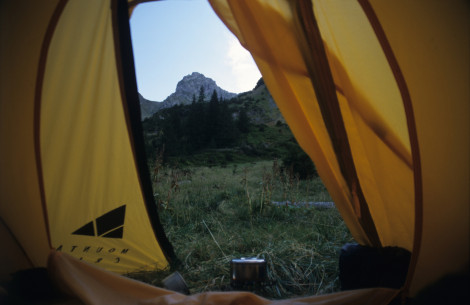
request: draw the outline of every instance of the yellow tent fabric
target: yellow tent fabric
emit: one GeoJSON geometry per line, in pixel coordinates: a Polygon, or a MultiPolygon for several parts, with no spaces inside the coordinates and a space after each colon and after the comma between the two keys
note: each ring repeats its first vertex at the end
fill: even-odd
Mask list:
{"type": "Polygon", "coordinates": [[[376,1],[371,4],[381,22],[394,51],[408,85],[415,114],[417,134],[420,150],[420,159],[422,171],[422,207],[416,211],[421,212],[422,224],[416,230],[421,230],[421,236],[416,232],[419,244],[414,250],[417,257],[415,276],[411,286],[412,292],[421,289],[424,284],[435,280],[444,274],[458,271],[465,268],[468,273],[470,231],[469,227],[470,203],[469,183],[470,179],[470,51],[470,10],[469,3],[464,1],[408,3],[404,1],[394,6],[376,1]],[[399,22],[391,20],[390,11],[401,17],[399,22]]]}
{"type": "Polygon", "coordinates": [[[103,264],[104,268],[123,273],[146,267],[161,269],[167,267],[167,261],[157,242],[145,209],[145,204],[135,163],[124,110],[122,106],[113,35],[113,15],[108,1],[68,1],[57,24],[49,47],[48,58],[45,70],[41,103],[40,134],[41,157],[43,168],[44,186],[53,247],[98,264],[103,264]],[[94,220],[95,232],[73,233],[94,220]],[[120,212],[123,218],[117,223],[120,212]],[[85,15],[87,22],[82,23],[85,15]],[[68,102],[63,102],[65,96],[68,102]]]}
{"type": "MultiPolygon", "coordinates": [[[[377,246],[401,246],[413,253],[404,293],[412,296],[445,274],[468,270],[470,202],[470,9],[467,1],[395,1],[361,0],[355,1],[209,0],[215,11],[253,56],[271,93],[303,149],[310,155],[351,232],[359,243],[377,246]]],[[[129,30],[127,1],[121,0],[50,0],[46,1],[0,1],[0,239],[9,250],[0,252],[0,259],[9,265],[0,269],[2,278],[8,273],[21,268],[47,266],[57,284],[85,304],[132,304],[141,300],[155,304],[228,304],[235,303],[268,304],[386,304],[401,291],[378,288],[308,298],[272,302],[247,293],[210,293],[187,297],[149,286],[104,271],[100,267],[121,273],[146,268],[166,268],[173,252],[160,225],[141,151],[142,139],[129,30]]],[[[129,1],[133,6],[142,1],[129,1]]]]}
{"type": "Polygon", "coordinates": [[[470,9],[465,1],[322,1],[250,1],[210,0],[215,11],[253,56],[269,89],[300,144],[314,161],[323,180],[356,240],[365,244],[378,245],[369,227],[363,222],[359,189],[363,192],[381,246],[398,246],[414,251],[407,284],[413,294],[445,274],[468,270],[469,248],[470,99],[469,50],[470,9]],[[357,173],[357,181],[351,180],[341,165],[344,149],[335,149],[337,138],[328,125],[331,120],[341,120],[346,132],[340,140],[347,141],[357,173]],[[321,107],[337,103],[340,110],[333,115],[321,107]],[[326,85],[334,88],[335,94],[325,95],[326,85]],[[322,68],[330,71],[317,72],[322,68]]]}
{"type": "Polygon", "coordinates": [[[1,34],[0,39],[0,66],[0,116],[0,215],[7,228],[14,233],[15,238],[29,256],[31,261],[35,265],[45,265],[50,247],[41,200],[41,194],[36,163],[35,144],[34,112],[35,86],[37,75],[37,68],[44,36],[56,4],[51,2],[43,3],[35,2],[29,3],[25,2],[19,3],[2,1],[0,9],[1,34]]]}
{"type": "Polygon", "coordinates": [[[1,219],[21,246],[33,266],[45,266],[49,250],[53,248],[112,271],[123,273],[146,269],[167,268],[172,251],[159,222],[145,161],[142,157],[142,139],[134,122],[139,123],[138,102],[128,24],[127,2],[120,1],[70,1],[33,2],[23,7],[14,1],[2,1],[1,82],[1,120],[0,138],[1,144],[0,203],[1,219]]]}

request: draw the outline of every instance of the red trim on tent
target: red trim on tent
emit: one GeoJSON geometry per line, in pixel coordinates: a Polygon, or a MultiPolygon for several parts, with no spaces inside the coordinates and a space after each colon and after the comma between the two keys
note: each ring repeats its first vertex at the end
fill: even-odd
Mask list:
{"type": "Polygon", "coordinates": [[[341,172],[347,183],[353,198],[353,209],[372,246],[377,247],[382,247],[381,242],[376,228],[361,187],[351,150],[341,111],[336,93],[336,88],[329,65],[321,34],[316,21],[313,11],[312,2],[309,0],[303,1],[295,1],[291,3],[295,12],[296,19],[298,29],[304,36],[307,45],[300,49],[304,50],[303,55],[320,108],[322,116],[328,131],[332,144],[341,172]],[[304,52],[308,49],[308,53],[304,52]]]}
{"type": "Polygon", "coordinates": [[[41,202],[43,209],[43,214],[45,222],[49,247],[52,248],[52,245],[50,235],[49,221],[48,217],[46,199],[44,185],[43,172],[41,156],[40,133],[41,106],[42,90],[49,48],[53,35],[62,13],[68,1],[69,0],[60,0],[55,9],[50,21],[44,37],[39,59],[36,83],[34,102],[34,141],[36,160],[39,188],[40,190],[41,202]]]}
{"type": "Polygon", "coordinates": [[[408,290],[411,284],[418,259],[421,245],[423,218],[423,204],[422,181],[422,175],[419,145],[416,124],[411,97],[403,74],[401,70],[392,48],[389,42],[377,16],[372,6],[368,0],[358,0],[373,29],[388,61],[400,91],[404,106],[406,116],[411,148],[413,164],[415,199],[415,226],[413,248],[407,279],[404,288],[405,295],[408,295],[408,290]]]}

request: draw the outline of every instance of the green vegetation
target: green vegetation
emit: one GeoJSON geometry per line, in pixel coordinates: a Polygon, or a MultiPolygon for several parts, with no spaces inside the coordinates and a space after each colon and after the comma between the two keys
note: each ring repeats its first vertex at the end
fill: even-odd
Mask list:
{"type": "Polygon", "coordinates": [[[160,286],[161,280],[176,270],[182,274],[192,293],[230,290],[230,261],[235,258],[246,257],[257,257],[266,259],[268,270],[268,285],[256,288],[255,292],[268,298],[275,299],[327,293],[338,290],[338,259],[341,246],[352,239],[337,210],[333,208],[297,207],[285,203],[316,202],[329,202],[331,199],[316,172],[315,166],[299,146],[274,103],[261,79],[254,90],[241,94],[229,101],[220,101],[214,90],[209,102],[205,102],[205,93],[201,86],[198,97],[194,96],[192,105],[180,105],[161,110],[151,117],[143,121],[149,164],[154,184],[154,195],[165,231],[175,250],[180,263],[165,271],[136,273],[129,276],[160,286]]]}
{"type": "Polygon", "coordinates": [[[128,275],[158,286],[163,278],[176,270],[182,274],[192,293],[230,290],[230,262],[232,258],[249,257],[259,257],[267,260],[269,285],[254,291],[267,298],[283,298],[332,292],[339,290],[338,275],[338,259],[340,247],[345,243],[351,241],[351,237],[336,208],[293,207],[285,204],[277,205],[272,202],[293,202],[332,201],[318,177],[302,181],[281,168],[277,160],[245,163],[233,163],[223,167],[195,167],[173,168],[157,163],[153,165],[152,178],[154,182],[155,197],[166,233],[174,247],[180,263],[171,270],[156,272],[144,272],[128,275]]]}
{"type": "Polygon", "coordinates": [[[264,85],[260,85],[254,90],[240,95],[228,101],[219,99],[215,91],[212,92],[209,102],[204,102],[206,94],[201,86],[198,97],[194,96],[191,105],[177,105],[170,108],[162,109],[151,117],[144,120],[143,125],[147,154],[151,160],[161,154],[164,163],[182,166],[192,165],[201,166],[213,166],[217,164],[226,164],[234,162],[248,162],[263,159],[281,158],[287,154],[293,143],[297,145],[293,136],[287,125],[283,123],[283,119],[264,85]]]}
{"type": "Polygon", "coordinates": [[[161,150],[166,163],[171,162],[175,162],[179,159],[185,159],[189,156],[207,149],[216,149],[233,147],[236,143],[240,130],[236,127],[243,123],[242,121],[235,122],[232,113],[228,106],[228,103],[220,101],[215,90],[214,90],[208,103],[204,102],[205,98],[205,94],[202,86],[197,101],[195,95],[191,105],[177,105],[160,111],[143,122],[146,139],[146,149],[148,154],[151,155],[156,151],[161,150]]]}

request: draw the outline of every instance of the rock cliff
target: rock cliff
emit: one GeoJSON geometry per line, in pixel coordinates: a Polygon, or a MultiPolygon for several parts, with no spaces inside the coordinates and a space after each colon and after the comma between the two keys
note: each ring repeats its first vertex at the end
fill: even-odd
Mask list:
{"type": "Polygon", "coordinates": [[[237,94],[229,92],[219,87],[213,79],[205,77],[202,73],[194,72],[193,73],[185,76],[178,83],[176,87],[176,91],[169,96],[162,102],[155,102],[147,100],[139,94],[140,104],[141,104],[142,120],[152,115],[160,109],[169,108],[176,105],[186,105],[191,103],[194,95],[197,99],[198,98],[201,86],[204,88],[205,96],[205,101],[209,100],[214,90],[217,92],[218,97],[227,100],[228,100],[238,95],[237,94]]]}

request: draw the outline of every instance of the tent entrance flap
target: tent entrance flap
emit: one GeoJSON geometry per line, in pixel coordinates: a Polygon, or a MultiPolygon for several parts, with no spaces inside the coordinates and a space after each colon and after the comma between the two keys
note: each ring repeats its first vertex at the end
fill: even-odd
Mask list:
{"type": "Polygon", "coordinates": [[[145,269],[162,269],[166,267],[172,251],[159,222],[150,182],[141,148],[143,139],[139,132],[140,117],[133,65],[130,41],[127,8],[126,1],[84,1],[68,0],[52,34],[45,63],[42,91],[39,107],[40,150],[45,194],[52,246],[56,249],[110,270],[122,273],[145,269]]]}
{"type": "Polygon", "coordinates": [[[305,44],[300,46],[301,51],[308,70],[321,112],[324,121],[330,137],[334,151],[340,167],[341,172],[347,182],[352,196],[352,206],[358,219],[365,231],[370,244],[376,247],[381,247],[381,242],[371,215],[359,181],[350,147],[347,133],[344,124],[336,92],[336,87],[328,63],[327,56],[316,20],[313,13],[313,7],[311,1],[300,1],[296,2],[291,2],[292,9],[295,13],[294,20],[295,27],[299,36],[303,35],[305,44]]]}
{"type": "MultiPolygon", "coordinates": [[[[412,251],[411,266],[405,292],[412,296],[445,275],[468,270],[470,251],[470,89],[470,9],[467,0],[438,1],[416,0],[301,1],[273,0],[210,0],[212,7],[245,48],[251,52],[269,90],[300,145],[316,164],[317,170],[357,243],[401,247],[412,251]]],[[[160,224],[143,153],[143,143],[128,20],[128,1],[132,6],[143,1],[107,0],[75,0],[19,1],[5,0],[0,2],[0,237],[6,246],[0,258],[9,263],[0,270],[2,278],[17,268],[45,267],[51,250],[49,270],[81,299],[91,304],[112,298],[119,302],[135,298],[184,301],[185,296],[175,295],[119,277],[98,267],[121,273],[167,267],[174,253],[160,224]]],[[[388,303],[400,291],[384,289],[368,289],[310,298],[312,302],[388,303]]],[[[268,300],[249,294],[207,293],[191,299],[222,301],[243,297],[255,304],[270,304],[268,300]]]]}

